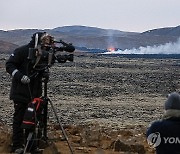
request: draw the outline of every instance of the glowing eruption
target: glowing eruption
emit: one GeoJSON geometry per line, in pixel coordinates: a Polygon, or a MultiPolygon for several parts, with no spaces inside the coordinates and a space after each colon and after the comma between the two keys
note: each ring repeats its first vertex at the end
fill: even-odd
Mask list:
{"type": "Polygon", "coordinates": [[[107,48],[107,51],[110,52],[114,52],[115,50],[115,48],[114,47],[111,47],[107,48]]]}

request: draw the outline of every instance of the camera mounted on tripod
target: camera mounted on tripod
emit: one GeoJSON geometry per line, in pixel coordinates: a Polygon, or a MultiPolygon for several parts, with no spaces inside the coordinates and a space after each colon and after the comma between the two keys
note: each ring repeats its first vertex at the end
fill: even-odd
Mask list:
{"type": "Polygon", "coordinates": [[[47,85],[49,78],[49,67],[51,67],[56,61],[60,63],[64,63],[67,61],[73,61],[73,53],[75,49],[73,45],[71,43],[67,43],[61,40],[57,41],[53,37],[49,35],[45,32],[38,32],[33,35],[32,38],[31,42],[29,44],[29,50],[28,57],[27,57],[29,61],[27,68],[31,70],[31,71],[29,75],[31,76],[28,77],[36,79],[35,77],[39,76],[42,80],[43,90],[42,94],[44,94],[40,97],[35,98],[28,104],[28,108],[27,108],[23,119],[22,128],[27,129],[29,132],[24,150],[24,153],[30,149],[31,151],[31,147],[36,148],[35,150],[39,150],[40,145],[40,141],[44,141],[47,143],[47,130],[48,108],[48,102],[49,102],[55,115],[55,116],[60,127],[71,152],[73,154],[73,150],[68,140],[68,138],[64,129],[58,117],[58,115],[54,106],[50,99],[48,98],[47,93],[47,85]]]}
{"type": "Polygon", "coordinates": [[[60,63],[64,63],[68,61],[70,61],[72,62],[74,58],[73,51],[74,53],[75,47],[71,44],[73,43],[67,43],[61,40],[57,41],[53,39],[55,38],[45,32],[37,32],[39,33],[35,33],[32,38],[32,42],[33,42],[34,46],[33,48],[29,48],[29,51],[28,58],[33,65],[33,69],[38,71],[41,70],[45,70],[45,69],[50,67],[57,61],[60,63]],[[65,50],[65,54],[64,52],[65,50]],[[68,53],[70,54],[67,54],[68,53]]]}

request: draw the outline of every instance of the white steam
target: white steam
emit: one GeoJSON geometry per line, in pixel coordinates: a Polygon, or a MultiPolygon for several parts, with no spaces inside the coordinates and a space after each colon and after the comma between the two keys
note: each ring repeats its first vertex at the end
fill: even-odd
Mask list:
{"type": "Polygon", "coordinates": [[[104,54],[180,54],[180,37],[177,42],[171,43],[167,43],[163,45],[155,46],[140,47],[137,49],[131,49],[121,50],[109,52],[105,52],[104,54]]]}

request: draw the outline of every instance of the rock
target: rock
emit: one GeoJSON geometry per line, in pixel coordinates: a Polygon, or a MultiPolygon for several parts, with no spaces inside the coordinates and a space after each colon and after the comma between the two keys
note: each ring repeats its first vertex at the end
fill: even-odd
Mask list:
{"type": "Polygon", "coordinates": [[[114,150],[114,151],[118,151],[119,153],[119,151],[128,152],[132,152],[140,154],[145,154],[146,152],[144,146],[139,144],[134,145],[130,145],[126,144],[120,140],[116,140],[118,141],[114,141],[111,145],[114,150]]]}

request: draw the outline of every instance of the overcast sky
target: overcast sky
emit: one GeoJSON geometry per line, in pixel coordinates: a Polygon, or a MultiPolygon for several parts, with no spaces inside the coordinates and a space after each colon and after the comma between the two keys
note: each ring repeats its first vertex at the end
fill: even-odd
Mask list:
{"type": "Polygon", "coordinates": [[[35,28],[40,29],[53,28],[70,25],[79,25],[90,26],[108,29],[115,29],[123,31],[142,32],[150,29],[166,27],[172,27],[180,25],[180,0],[0,0],[0,29],[3,30],[26,28],[35,28]]]}

